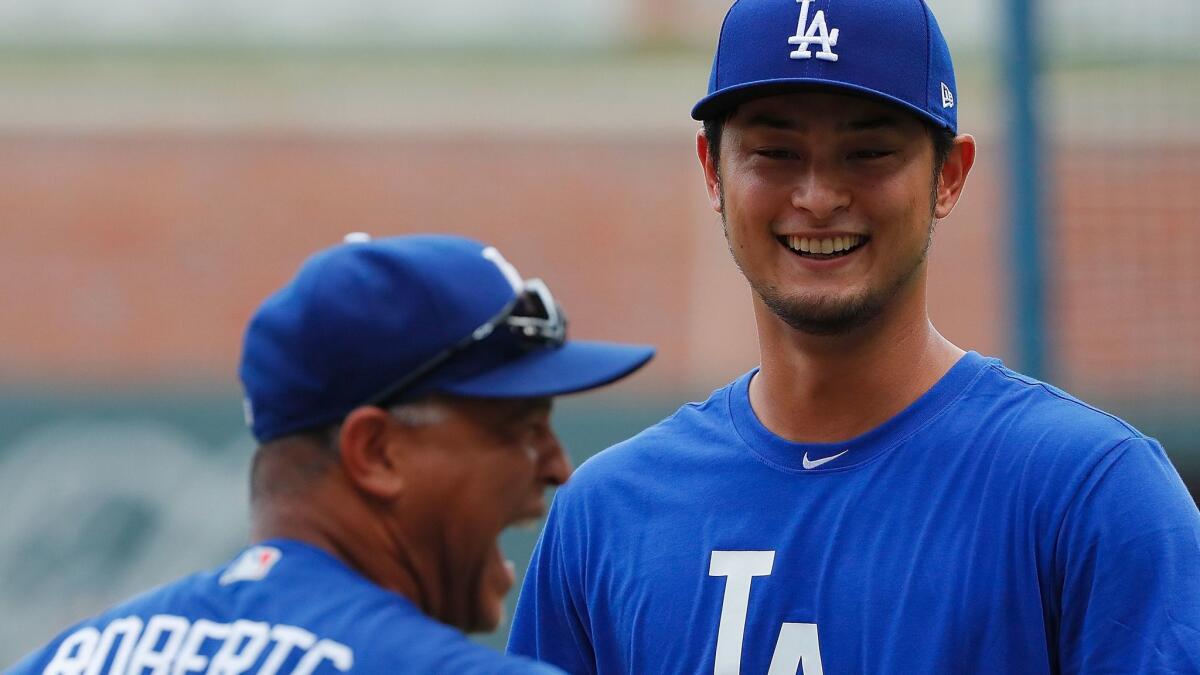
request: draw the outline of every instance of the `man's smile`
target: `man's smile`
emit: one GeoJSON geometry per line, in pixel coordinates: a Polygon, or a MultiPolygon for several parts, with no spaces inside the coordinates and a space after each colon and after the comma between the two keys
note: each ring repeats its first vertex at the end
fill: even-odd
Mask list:
{"type": "Polygon", "coordinates": [[[797,235],[781,235],[776,237],[780,244],[801,257],[819,260],[829,260],[843,257],[858,250],[867,244],[870,238],[863,235],[843,235],[816,237],[804,237],[797,235]]]}

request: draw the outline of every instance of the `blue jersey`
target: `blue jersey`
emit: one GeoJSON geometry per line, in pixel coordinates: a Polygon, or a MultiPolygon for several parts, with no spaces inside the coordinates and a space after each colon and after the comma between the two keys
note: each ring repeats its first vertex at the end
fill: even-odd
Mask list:
{"type": "Polygon", "coordinates": [[[748,405],[751,373],[635,437],[592,458],[558,493],[518,600],[509,651],[549,661],[573,673],[674,673],[848,675],[1109,673],[1200,673],[1200,514],[1159,444],[1126,424],[1045,384],[1017,375],[998,362],[972,353],[962,358],[932,389],[887,423],[851,441],[834,444],[795,444],[771,434],[748,405]]]}
{"type": "Polygon", "coordinates": [[[272,540],[249,548],[229,564],[210,572],[196,574],[149,592],[75,626],[7,671],[12,674],[81,675],[156,673],[178,675],[186,673],[325,674],[349,672],[375,674],[494,673],[551,675],[560,671],[522,659],[501,655],[469,641],[461,632],[426,617],[404,597],[377,586],[324,551],[296,541],[272,540]]]}

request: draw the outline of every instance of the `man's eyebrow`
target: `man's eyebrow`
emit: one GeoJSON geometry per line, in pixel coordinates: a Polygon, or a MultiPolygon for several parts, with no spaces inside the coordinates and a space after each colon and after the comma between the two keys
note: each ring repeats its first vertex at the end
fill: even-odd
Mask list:
{"type": "MultiPolygon", "coordinates": [[[[900,120],[894,115],[886,113],[852,120],[838,124],[838,130],[856,132],[899,128],[901,124],[900,120]]],[[[761,112],[753,115],[744,123],[748,127],[763,127],[776,130],[799,131],[804,129],[804,123],[800,120],[761,112]]]]}
{"type": "Polygon", "coordinates": [[[748,127],[764,127],[772,129],[787,130],[800,130],[802,125],[791,119],[763,112],[759,112],[750,117],[744,124],[748,127]]]}
{"type": "Polygon", "coordinates": [[[552,398],[548,397],[540,397],[536,398],[520,399],[512,401],[512,406],[507,412],[506,417],[511,422],[518,422],[524,419],[545,413],[549,413],[552,408],[552,398]]]}
{"type": "Polygon", "coordinates": [[[862,118],[838,125],[840,129],[851,131],[869,131],[883,129],[891,129],[900,127],[900,120],[895,116],[888,114],[877,115],[877,116],[862,118]]]}

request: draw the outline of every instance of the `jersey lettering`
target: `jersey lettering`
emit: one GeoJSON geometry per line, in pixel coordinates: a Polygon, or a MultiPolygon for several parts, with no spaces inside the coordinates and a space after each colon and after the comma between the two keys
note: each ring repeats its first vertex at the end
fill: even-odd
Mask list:
{"type": "Polygon", "coordinates": [[[234,675],[245,672],[256,662],[270,638],[270,626],[263,622],[255,622],[242,619],[233,624],[230,637],[226,639],[211,660],[208,672],[214,675],[234,675]]]}
{"type": "MultiPolygon", "coordinates": [[[[711,555],[709,576],[726,577],[714,662],[714,675],[740,675],[741,662],[751,587],[754,577],[771,576],[776,551],[713,551],[711,555]]],[[[816,624],[784,622],[781,626],[767,675],[824,675],[816,624]]]]}
{"type": "Polygon", "coordinates": [[[214,640],[223,643],[230,636],[232,625],[216,623],[199,618],[193,625],[187,636],[171,671],[171,675],[184,675],[188,673],[203,673],[210,659],[201,653],[205,640],[214,640]]]}
{"type": "Polygon", "coordinates": [[[135,616],[130,616],[112,621],[104,630],[96,650],[96,654],[105,654],[106,658],[93,658],[87,668],[85,675],[101,675],[101,671],[108,654],[112,653],[113,647],[118,646],[113,656],[112,665],[109,672],[124,673],[127,667],[138,637],[141,633],[143,626],[142,618],[135,616]]]}
{"type": "Polygon", "coordinates": [[[828,27],[824,11],[818,9],[810,25],[809,14],[812,0],[797,0],[801,5],[801,13],[796,34],[788,39],[788,44],[798,46],[790,55],[791,59],[797,60],[810,59],[815,55],[810,51],[810,46],[814,43],[819,44],[822,50],[815,54],[817,59],[833,62],[838,61],[839,57],[832,49],[838,42],[840,31],[836,27],[831,31],[828,27]]]}
{"type": "Polygon", "coordinates": [[[311,675],[323,661],[328,660],[339,670],[347,673],[353,665],[353,655],[350,649],[344,645],[333,641],[323,639],[319,642],[303,656],[292,675],[311,675]]]}
{"type": "Polygon", "coordinates": [[[148,668],[152,675],[168,675],[171,666],[190,626],[188,620],[183,617],[173,615],[159,614],[151,617],[134,649],[129,668],[132,673],[141,673],[148,668]]]}
{"type": "Polygon", "coordinates": [[[240,620],[227,624],[201,619],[192,622],[181,616],[159,614],[151,617],[145,624],[135,615],[110,622],[102,632],[93,627],[80,628],[63,639],[50,662],[43,671],[44,675],[92,675],[136,673],[150,673],[154,675],[186,675],[190,673],[206,673],[210,675],[238,675],[249,672],[273,640],[274,644],[257,673],[261,675],[276,675],[294,655],[298,656],[292,675],[310,675],[326,662],[340,672],[350,672],[354,663],[353,651],[344,644],[328,639],[320,639],[311,632],[295,626],[240,620]]]}
{"type": "Polygon", "coordinates": [[[772,659],[768,675],[795,675],[799,666],[803,665],[803,675],[824,675],[819,646],[817,625],[806,623],[783,623],[772,659]]]}
{"type": "Polygon", "coordinates": [[[54,657],[43,672],[47,675],[79,675],[83,673],[89,662],[100,638],[100,633],[95,628],[87,627],[74,632],[62,641],[54,657]]]}
{"type": "Polygon", "coordinates": [[[726,582],[718,633],[714,666],[714,675],[740,675],[742,649],[752,581],[754,577],[771,575],[775,551],[712,551],[709,575],[726,577],[726,582]]]}

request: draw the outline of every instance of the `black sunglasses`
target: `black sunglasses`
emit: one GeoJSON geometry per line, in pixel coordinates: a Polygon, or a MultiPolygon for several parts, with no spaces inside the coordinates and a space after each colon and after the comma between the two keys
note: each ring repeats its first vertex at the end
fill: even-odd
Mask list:
{"type": "Polygon", "coordinates": [[[542,279],[533,278],[522,281],[522,290],[495,315],[462,340],[430,358],[363,404],[383,407],[402,400],[405,393],[421,380],[447,362],[501,330],[507,330],[521,347],[528,350],[559,348],[566,342],[567,317],[542,279]]]}

